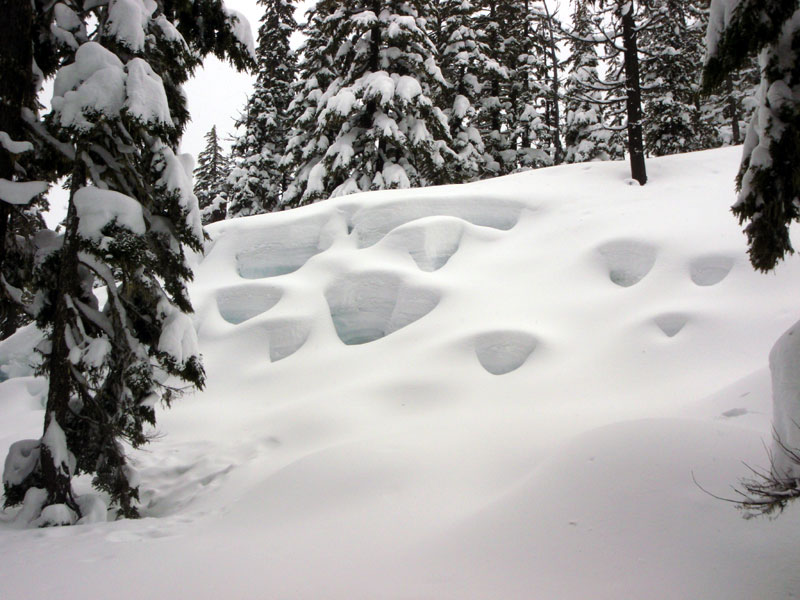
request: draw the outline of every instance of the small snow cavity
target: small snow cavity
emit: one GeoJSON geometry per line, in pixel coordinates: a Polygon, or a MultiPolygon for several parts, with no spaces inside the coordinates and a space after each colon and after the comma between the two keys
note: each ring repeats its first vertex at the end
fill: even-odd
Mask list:
{"type": "Polygon", "coordinates": [[[394,230],[387,238],[387,243],[403,249],[408,252],[422,271],[433,272],[443,267],[459,248],[464,230],[464,222],[460,219],[449,217],[434,217],[394,230]]]}
{"type": "Polygon", "coordinates": [[[281,226],[273,226],[260,230],[257,235],[245,236],[240,245],[242,249],[236,256],[238,273],[244,279],[257,279],[280,276],[294,272],[301,268],[310,258],[323,251],[329,246],[329,240],[323,240],[321,244],[321,231],[325,223],[319,219],[308,219],[281,226]]]}
{"type": "Polygon", "coordinates": [[[656,255],[656,249],[652,246],[641,242],[630,240],[617,240],[605,244],[598,249],[599,253],[603,256],[609,271],[609,278],[613,283],[622,287],[630,287],[641,281],[650,271],[655,263],[656,255]]]}
{"type": "Polygon", "coordinates": [[[325,293],[332,319],[339,338],[347,345],[355,345],[376,341],[418,320],[433,310],[439,302],[439,295],[433,291],[409,286],[398,276],[388,273],[375,272],[348,275],[335,282],[325,293]]]}
{"type": "Polygon", "coordinates": [[[675,313],[670,313],[657,316],[654,320],[656,324],[667,337],[673,337],[682,330],[688,321],[688,317],[686,315],[675,313]]]}
{"type": "Polygon", "coordinates": [[[282,319],[271,321],[265,325],[265,331],[269,346],[270,361],[277,362],[294,354],[304,345],[308,338],[311,330],[310,322],[300,319],[282,319]]]}
{"type": "Polygon", "coordinates": [[[221,290],[217,292],[217,305],[220,315],[228,322],[235,325],[242,323],[259,315],[273,308],[282,297],[282,291],[276,288],[247,285],[242,285],[221,290]]]}
{"type": "Polygon", "coordinates": [[[453,197],[430,199],[423,198],[413,201],[391,202],[375,207],[366,206],[353,215],[353,228],[359,248],[365,248],[375,244],[397,227],[423,218],[435,216],[446,216],[458,218],[478,226],[483,226],[505,231],[514,227],[518,222],[522,209],[522,204],[500,199],[482,198],[478,199],[453,197]]]}
{"type": "Polygon", "coordinates": [[[730,272],[734,263],[734,259],[728,256],[712,255],[696,258],[690,265],[690,273],[692,281],[699,286],[712,286],[721,282],[730,272]]]}
{"type": "Polygon", "coordinates": [[[490,373],[494,375],[502,375],[514,371],[523,365],[536,348],[538,342],[535,337],[525,332],[508,330],[488,332],[480,335],[475,339],[475,353],[481,365],[490,373]]]}

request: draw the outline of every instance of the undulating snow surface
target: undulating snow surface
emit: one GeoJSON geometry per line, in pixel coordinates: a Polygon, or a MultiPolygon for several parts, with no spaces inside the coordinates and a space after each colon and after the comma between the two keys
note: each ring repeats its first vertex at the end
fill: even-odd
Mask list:
{"type": "MultiPolygon", "coordinates": [[[[800,506],[793,505],[777,520],[743,520],[735,509],[698,489],[731,496],[730,485],[749,473],[743,462],[764,466],[772,430],[768,354],[776,339],[797,320],[800,259],[793,258],[768,276],[751,271],[738,225],[729,213],[740,148],[651,160],[647,187],[630,186],[626,163],[593,163],[542,170],[471,185],[351,196],[285,213],[241,219],[212,226],[207,256],[198,262],[192,294],[209,387],[159,414],[160,439],[135,455],[145,519],[56,529],[19,530],[12,510],[0,522],[0,578],[3,598],[171,598],[332,599],[786,599],[800,591],[800,506]]],[[[43,387],[25,365],[34,336],[24,331],[0,348],[0,453],[18,440],[41,436],[43,387]]]]}

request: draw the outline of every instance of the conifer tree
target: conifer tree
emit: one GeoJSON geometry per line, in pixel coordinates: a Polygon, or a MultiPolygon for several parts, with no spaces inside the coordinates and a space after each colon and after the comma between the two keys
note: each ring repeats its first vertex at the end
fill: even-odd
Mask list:
{"type": "Polygon", "coordinates": [[[647,59],[642,61],[642,85],[646,101],[646,117],[644,121],[645,150],[651,155],[660,156],[716,147],[720,142],[716,128],[707,119],[702,107],[699,91],[700,70],[705,49],[703,39],[705,30],[694,5],[696,0],[652,0],[649,11],[661,16],[658,27],[647,27],[641,34],[641,48],[647,59]]]}
{"type": "Polygon", "coordinates": [[[258,0],[264,11],[258,33],[257,59],[258,69],[253,92],[237,125],[245,130],[233,141],[232,152],[234,166],[231,177],[231,195],[229,213],[231,217],[244,216],[277,210],[289,182],[287,171],[280,165],[286,152],[291,124],[289,109],[292,98],[292,87],[296,78],[297,64],[296,57],[290,48],[290,37],[298,28],[294,15],[294,0],[258,0]]]}
{"type": "Polygon", "coordinates": [[[229,160],[220,145],[215,126],[205,136],[207,144],[204,150],[198,155],[198,164],[194,171],[194,193],[198,200],[203,225],[213,223],[225,219],[227,211],[228,199],[230,186],[228,180],[230,173],[230,165],[229,160]]]}
{"type": "MultiPolygon", "coordinates": [[[[642,93],[640,78],[639,36],[646,27],[654,27],[658,25],[661,17],[647,13],[647,3],[631,0],[590,0],[598,9],[593,18],[595,34],[604,41],[607,50],[606,57],[611,64],[611,68],[600,85],[611,94],[610,103],[624,104],[624,111],[617,112],[615,116],[624,118],[627,135],[627,150],[631,167],[631,177],[643,186],[647,180],[643,132],[642,93]],[[615,63],[619,68],[613,68],[615,63]]],[[[615,114],[611,113],[612,127],[619,127],[614,121],[615,114]]],[[[586,41],[595,41],[595,35],[587,37],[586,41]]]]}
{"type": "Polygon", "coordinates": [[[589,8],[585,2],[578,2],[572,14],[572,25],[568,37],[571,51],[568,61],[568,74],[565,90],[565,162],[571,163],[595,160],[607,160],[615,156],[609,145],[612,133],[603,123],[604,102],[603,93],[598,72],[599,58],[594,41],[587,41],[592,31],[591,23],[589,19],[589,8]]]}
{"type": "Polygon", "coordinates": [[[436,18],[433,29],[436,34],[436,44],[443,75],[448,85],[443,88],[439,104],[448,118],[452,147],[458,158],[445,166],[451,171],[450,180],[461,183],[480,178],[486,172],[484,143],[477,125],[477,112],[487,77],[495,66],[488,56],[488,48],[475,29],[478,9],[478,4],[471,0],[442,0],[436,4],[436,18]]]}
{"type": "Polygon", "coordinates": [[[435,47],[427,30],[426,13],[419,10],[431,8],[427,2],[410,3],[402,0],[345,0],[338,3],[327,18],[313,21],[321,29],[313,34],[314,43],[323,42],[318,50],[335,66],[336,76],[316,102],[316,119],[310,116],[306,124],[315,128],[302,152],[309,157],[293,169],[300,174],[288,196],[289,205],[306,204],[320,199],[373,189],[407,188],[447,182],[446,161],[456,157],[450,145],[447,117],[434,103],[445,83],[435,57],[435,47]]]}
{"type": "Polygon", "coordinates": [[[800,195],[800,166],[796,159],[800,150],[800,107],[796,92],[800,87],[800,8],[796,1],[768,0],[742,0],[733,6],[716,0],[711,8],[708,36],[707,59],[704,68],[704,90],[709,92],[724,85],[728,76],[745,66],[748,56],[758,53],[762,81],[757,96],[758,108],[751,119],[744,145],[741,167],[737,179],[738,199],[732,210],[746,226],[750,260],[755,268],[764,271],[772,270],[786,255],[794,252],[789,235],[789,227],[792,222],[800,220],[800,211],[797,200],[800,195]]]}
{"type": "Polygon", "coordinates": [[[186,285],[192,274],[183,249],[202,250],[203,235],[197,201],[192,192],[188,164],[174,152],[188,117],[181,86],[208,52],[230,59],[239,69],[252,65],[252,40],[247,39],[241,18],[213,0],[147,2],[140,0],[98,0],[88,5],[70,0],[43,8],[43,18],[60,26],[94,24],[87,39],[58,35],[66,61],[56,74],[52,103],[43,134],[70,164],[70,196],[64,232],[41,242],[35,278],[37,324],[45,333],[43,371],[49,380],[42,439],[19,441],[10,448],[3,479],[6,506],[24,502],[35,526],[69,524],[87,509],[72,490],[72,476],[92,473],[94,486],[105,493],[119,516],[136,516],[137,484],[126,458],[125,443],[137,448],[148,440],[146,425],[155,422],[155,404],[174,400],[183,385],[202,387],[204,378],[191,321],[186,285]],[[108,298],[102,308],[95,293],[96,284],[104,284],[108,298]],[[132,3],[141,19],[127,18],[132,3]]]}

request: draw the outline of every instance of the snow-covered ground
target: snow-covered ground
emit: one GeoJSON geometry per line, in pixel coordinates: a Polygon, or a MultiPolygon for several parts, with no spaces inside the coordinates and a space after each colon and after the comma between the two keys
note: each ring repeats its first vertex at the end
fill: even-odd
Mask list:
{"type": "MultiPolygon", "coordinates": [[[[351,196],[284,213],[230,221],[212,227],[208,254],[198,264],[192,293],[209,386],[158,415],[161,438],[134,456],[146,518],[57,529],[19,530],[9,510],[0,521],[0,596],[5,599],[172,598],[332,599],[786,599],[800,593],[800,506],[791,506],[778,520],[744,520],[732,506],[704,494],[692,478],[714,493],[733,496],[730,486],[749,473],[743,462],[764,467],[772,429],[767,355],[776,338],[799,318],[800,259],[792,258],[771,275],[753,273],[740,229],[729,211],[740,148],[651,160],[648,186],[629,185],[626,163],[595,163],[547,169],[471,185],[351,196]]],[[[0,454],[18,439],[41,435],[43,384],[28,375],[25,331],[1,347],[0,454]]]]}

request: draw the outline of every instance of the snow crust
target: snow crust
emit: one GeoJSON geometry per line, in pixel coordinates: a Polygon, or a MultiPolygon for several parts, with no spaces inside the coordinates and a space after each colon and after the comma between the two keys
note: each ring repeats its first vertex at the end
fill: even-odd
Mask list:
{"type": "MultiPolygon", "coordinates": [[[[8,510],[0,516],[0,571],[5,599],[52,596],[52,581],[69,581],[58,593],[65,600],[106,597],[110,588],[122,600],[192,598],[355,600],[530,598],[782,600],[797,592],[800,505],[791,505],[778,520],[743,520],[736,510],[699,489],[726,496],[750,465],[770,468],[764,445],[772,440],[772,397],[768,355],[776,340],[796,322],[800,259],[793,256],[767,277],[750,269],[743,235],[730,212],[740,147],[651,160],[648,186],[627,186],[628,164],[595,162],[541,170],[469,185],[352,195],[291,211],[214,223],[205,258],[198,259],[191,291],[198,344],[207,372],[207,389],[158,414],[159,440],[131,457],[139,478],[143,519],[52,530],[16,530],[32,512],[8,510]]],[[[13,370],[0,385],[0,452],[18,440],[41,435],[41,387],[29,373],[13,370]]],[[[789,378],[798,356],[794,341],[772,358],[789,378]]],[[[185,352],[180,335],[191,330],[184,322],[172,328],[175,353],[185,352]]],[[[794,383],[776,395],[797,410],[794,383]]],[[[102,522],[102,503],[89,512],[102,522]]]]}

